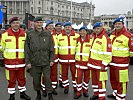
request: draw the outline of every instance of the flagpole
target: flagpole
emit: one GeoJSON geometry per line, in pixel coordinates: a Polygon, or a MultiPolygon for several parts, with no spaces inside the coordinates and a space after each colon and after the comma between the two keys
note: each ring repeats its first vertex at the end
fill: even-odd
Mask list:
{"type": "Polygon", "coordinates": [[[71,1],[71,10],[70,21],[72,24],[72,0],[71,1]]]}

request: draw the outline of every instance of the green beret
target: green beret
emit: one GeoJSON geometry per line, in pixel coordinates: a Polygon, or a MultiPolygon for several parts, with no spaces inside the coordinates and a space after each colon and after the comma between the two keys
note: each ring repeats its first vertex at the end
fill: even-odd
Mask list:
{"type": "Polygon", "coordinates": [[[34,22],[39,21],[43,21],[42,17],[36,17],[35,19],[34,17],[34,22]]]}

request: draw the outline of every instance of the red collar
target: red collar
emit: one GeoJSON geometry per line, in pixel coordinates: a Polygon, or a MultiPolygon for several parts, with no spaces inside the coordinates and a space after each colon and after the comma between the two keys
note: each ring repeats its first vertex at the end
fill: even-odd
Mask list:
{"type": "Polygon", "coordinates": [[[98,37],[96,37],[96,33],[93,34],[95,38],[103,38],[102,37],[106,32],[104,28],[97,36],[98,37]]]}
{"type": "MultiPolygon", "coordinates": [[[[6,31],[8,32],[8,36],[15,36],[14,33],[14,32],[11,27],[6,31]]],[[[25,36],[25,31],[24,33],[23,29],[20,28],[18,32],[19,33],[18,36],[25,36]]]]}

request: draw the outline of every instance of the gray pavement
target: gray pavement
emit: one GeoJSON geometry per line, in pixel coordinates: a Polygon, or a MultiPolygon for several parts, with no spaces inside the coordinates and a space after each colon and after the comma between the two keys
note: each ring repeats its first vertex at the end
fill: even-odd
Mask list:
{"type": "MultiPolygon", "coordinates": [[[[0,67],[0,100],[8,100],[9,96],[9,94],[7,92],[7,81],[5,77],[5,72],[3,67],[0,67]]],[[[67,95],[62,92],[65,90],[59,87],[57,89],[58,95],[56,96],[54,96],[54,100],[74,100],[73,97],[73,93],[71,80],[71,76],[69,73],[70,85],[70,90],[68,94],[69,95],[67,95]]],[[[129,67],[129,77],[130,81],[128,85],[128,89],[127,96],[126,100],[133,100],[133,65],[129,67]]],[[[32,82],[32,78],[27,72],[27,79],[26,77],[27,82],[26,85],[27,89],[26,93],[30,96],[31,96],[32,100],[35,100],[36,94],[36,93],[33,88],[32,82]]],[[[112,92],[112,91],[109,81],[107,81],[107,94],[113,93],[112,92]]],[[[91,82],[90,80],[89,89],[89,93],[91,97],[93,94],[93,92],[91,86],[91,82]]],[[[17,89],[16,91],[16,95],[15,93],[16,100],[22,100],[19,97],[19,93],[17,89]]],[[[86,98],[82,96],[80,99],[77,100],[89,100],[89,98],[86,98]]],[[[47,97],[42,97],[42,100],[48,100],[47,97]]],[[[108,98],[105,100],[110,100],[112,99],[108,99],[108,98]]]]}

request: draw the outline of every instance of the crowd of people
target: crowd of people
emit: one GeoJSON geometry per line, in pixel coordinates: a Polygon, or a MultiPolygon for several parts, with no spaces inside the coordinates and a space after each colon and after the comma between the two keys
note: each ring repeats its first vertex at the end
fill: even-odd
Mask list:
{"type": "Polygon", "coordinates": [[[26,32],[20,27],[20,22],[19,18],[15,16],[9,20],[10,25],[11,25],[8,29],[3,31],[1,35],[0,49],[3,53],[6,78],[8,81],[8,92],[10,95],[9,100],[15,100],[15,94],[16,80],[18,84],[18,89],[20,93],[20,98],[27,100],[31,100],[31,97],[25,93],[26,89],[25,85],[26,85],[25,69],[27,68],[33,79],[33,87],[37,94],[35,100],[41,100],[41,92],[44,97],[48,96],[48,100],[54,100],[53,95],[58,95],[58,92],[56,90],[58,85],[64,89],[64,94],[69,94],[69,80],[68,76],[69,68],[71,73],[72,79],[72,83],[74,95],[74,99],[79,99],[82,95],[87,98],[89,97],[88,90],[89,82],[91,78],[92,81],[92,86],[94,94],[90,98],[90,100],[105,100],[106,94],[106,82],[108,79],[108,75],[107,71],[109,68],[110,83],[114,92],[106,97],[111,98],[118,100],[125,100],[127,91],[127,86],[129,81],[128,74],[128,68],[130,59],[133,55],[133,35],[128,31],[124,25],[123,18],[116,18],[113,23],[114,28],[110,35],[108,35],[106,30],[101,22],[96,22],[93,26],[93,31],[88,33],[88,30],[86,26],[82,26],[77,33],[72,27],[71,22],[64,22],[66,23],[58,22],[54,24],[53,20],[48,21],[44,29],[43,27],[43,21],[42,17],[36,17],[34,20],[34,28],[26,32]],[[58,69],[59,71],[59,80],[58,77],[58,69]]]}

